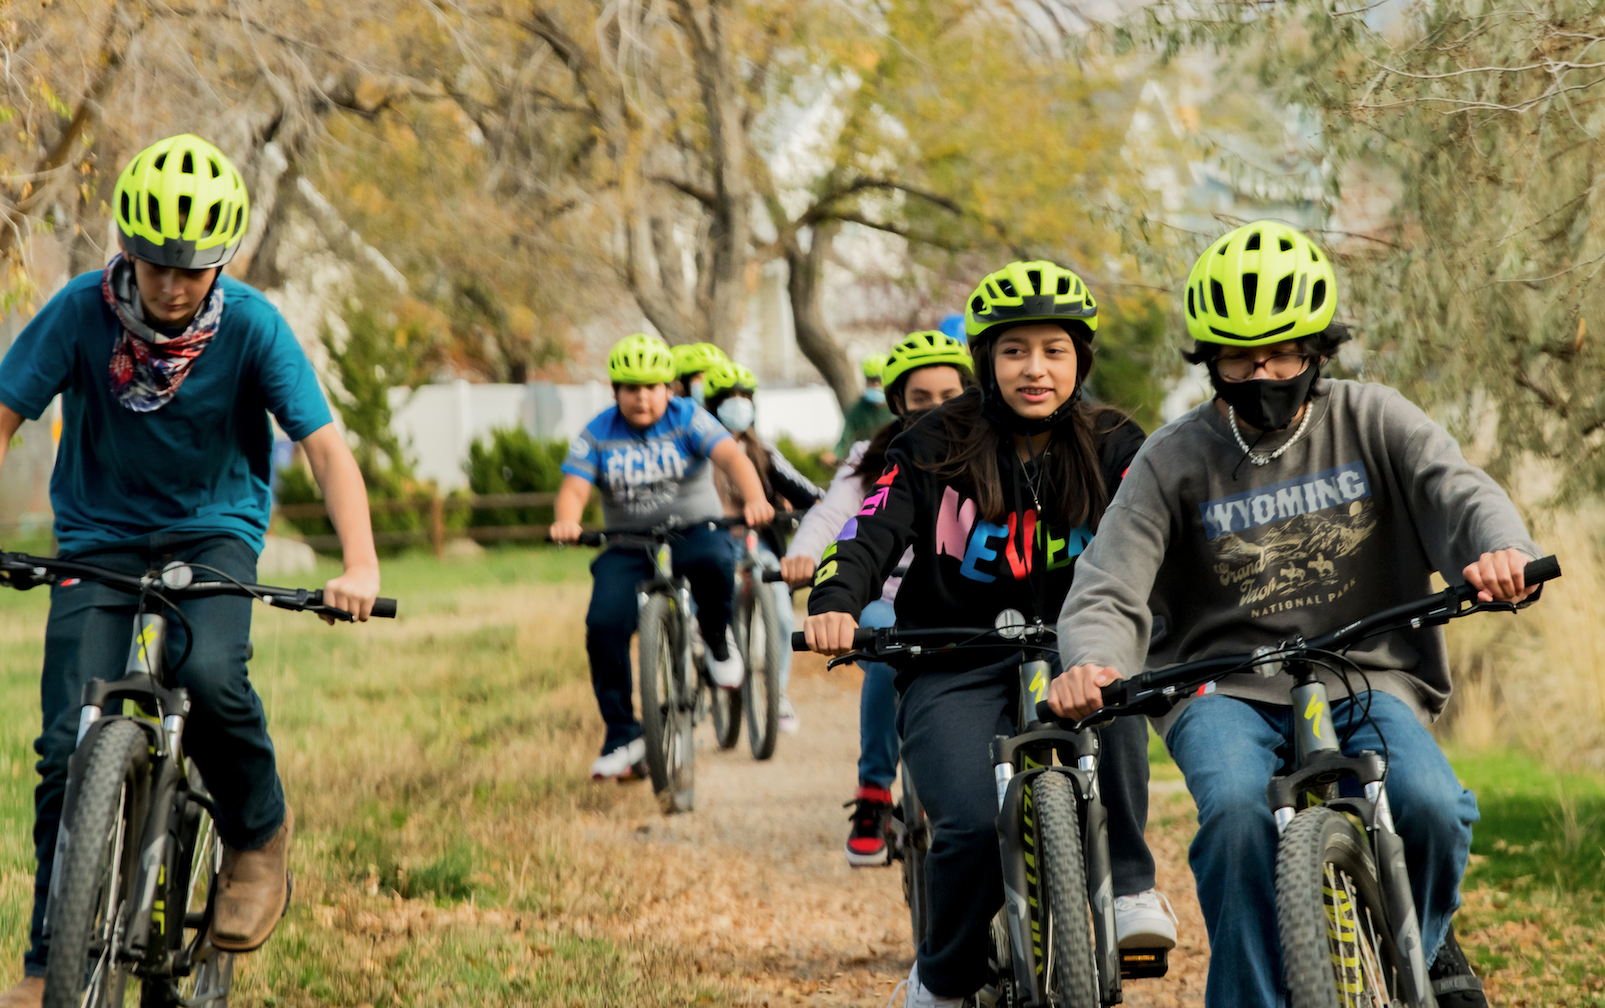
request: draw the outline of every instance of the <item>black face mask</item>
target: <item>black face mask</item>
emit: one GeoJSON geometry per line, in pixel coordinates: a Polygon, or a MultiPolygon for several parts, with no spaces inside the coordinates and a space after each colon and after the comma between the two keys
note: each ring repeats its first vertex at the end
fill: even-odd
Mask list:
{"type": "Polygon", "coordinates": [[[1320,367],[1313,360],[1298,376],[1283,380],[1264,379],[1233,383],[1221,380],[1212,361],[1209,368],[1211,382],[1217,395],[1235,410],[1238,417],[1261,431],[1278,431],[1287,428],[1297,415],[1300,408],[1309,398],[1314,381],[1319,377],[1320,367]]]}

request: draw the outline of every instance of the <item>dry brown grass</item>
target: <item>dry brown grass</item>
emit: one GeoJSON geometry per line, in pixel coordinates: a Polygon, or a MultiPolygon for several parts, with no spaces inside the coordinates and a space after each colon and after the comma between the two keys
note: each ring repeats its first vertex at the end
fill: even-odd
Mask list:
{"type": "Polygon", "coordinates": [[[1511,746],[1530,751],[1551,767],[1576,772],[1605,773],[1605,546],[1605,510],[1552,516],[1535,534],[1561,561],[1564,577],[1546,587],[1542,600],[1515,617],[1492,615],[1463,620],[1450,625],[1448,637],[1456,689],[1442,731],[1472,751],[1511,746]]]}

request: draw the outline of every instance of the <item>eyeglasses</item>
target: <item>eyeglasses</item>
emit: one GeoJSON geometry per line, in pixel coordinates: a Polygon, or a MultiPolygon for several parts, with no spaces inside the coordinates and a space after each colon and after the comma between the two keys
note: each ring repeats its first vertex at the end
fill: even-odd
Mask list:
{"type": "Polygon", "coordinates": [[[1216,359],[1215,365],[1217,373],[1225,380],[1231,382],[1242,382],[1252,379],[1260,369],[1264,370],[1266,379],[1279,380],[1291,379],[1303,372],[1309,360],[1309,355],[1297,353],[1276,353],[1261,361],[1249,356],[1223,356],[1216,359]]]}

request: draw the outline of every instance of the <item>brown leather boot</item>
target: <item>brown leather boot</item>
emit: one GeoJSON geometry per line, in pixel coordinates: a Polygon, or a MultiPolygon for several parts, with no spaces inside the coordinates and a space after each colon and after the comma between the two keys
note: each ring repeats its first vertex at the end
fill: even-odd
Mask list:
{"type": "Polygon", "coordinates": [[[211,944],[222,950],[237,953],[254,951],[266,941],[287,909],[289,896],[288,853],[293,833],[293,815],[287,806],[284,823],[266,846],[252,851],[237,851],[225,844],[218,884],[219,889],[210,937],[211,944]]]}
{"type": "Polygon", "coordinates": [[[20,982],[0,994],[0,1008],[41,1008],[45,983],[42,977],[24,977],[20,982]]]}

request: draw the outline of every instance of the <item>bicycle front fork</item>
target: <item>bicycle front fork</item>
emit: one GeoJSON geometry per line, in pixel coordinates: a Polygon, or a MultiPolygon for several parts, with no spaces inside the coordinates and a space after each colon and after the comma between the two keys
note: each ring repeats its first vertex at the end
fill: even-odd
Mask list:
{"type": "Polygon", "coordinates": [[[1431,1004],[1423,944],[1402,839],[1397,835],[1385,786],[1386,764],[1380,754],[1367,750],[1354,757],[1343,756],[1331,716],[1327,690],[1308,663],[1292,663],[1295,682],[1291,695],[1294,723],[1295,765],[1291,773],[1272,778],[1266,790],[1279,836],[1285,833],[1297,814],[1301,800],[1307,805],[1323,804],[1359,818],[1371,843],[1379,880],[1385,900],[1391,929],[1405,958],[1403,983],[1416,993],[1415,1004],[1431,1004]],[[1337,785],[1346,778],[1353,778],[1361,786],[1364,802],[1338,797],[1337,785]]]}

